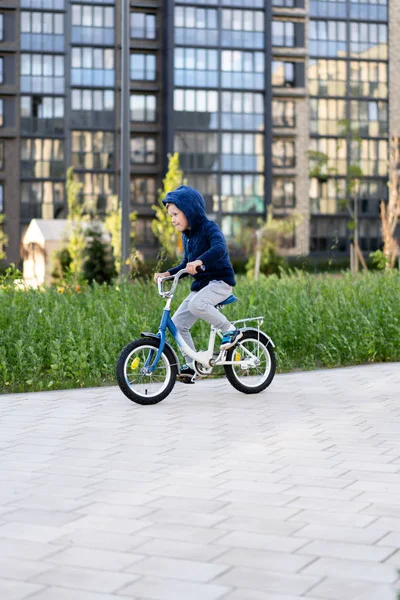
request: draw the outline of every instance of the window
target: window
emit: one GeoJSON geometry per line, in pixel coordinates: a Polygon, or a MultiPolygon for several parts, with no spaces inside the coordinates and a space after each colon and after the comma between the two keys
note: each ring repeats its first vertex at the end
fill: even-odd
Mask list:
{"type": "Polygon", "coordinates": [[[133,80],[144,81],[152,81],[156,80],[156,54],[146,54],[132,53],[130,56],[130,79],[133,80]]]}
{"type": "Polygon", "coordinates": [[[191,87],[218,87],[218,72],[219,68],[218,59],[218,51],[198,48],[176,48],[174,54],[174,78],[176,87],[184,86],[191,87]]]}
{"type": "MultiPolygon", "coordinates": [[[[246,0],[246,6],[250,8],[263,8],[265,0],[246,0]]],[[[221,4],[223,5],[234,6],[242,7],[244,2],[242,1],[244,0],[221,0],[221,4]]]]}
{"type": "Polygon", "coordinates": [[[280,21],[272,20],[272,46],[278,46],[293,47],[296,45],[295,40],[295,23],[288,21],[280,21]]]}
{"type": "Polygon", "coordinates": [[[273,127],[295,127],[295,102],[290,100],[272,100],[272,123],[273,127]]]}
{"type": "Polygon", "coordinates": [[[347,51],[347,40],[346,23],[343,21],[315,21],[311,20],[309,27],[309,52],[310,56],[322,56],[343,58],[347,51]]]}
{"type": "Polygon", "coordinates": [[[361,167],[365,176],[381,176],[383,177],[387,175],[388,147],[388,143],[387,140],[362,139],[360,145],[353,148],[353,159],[360,162],[361,167]]]}
{"type": "Polygon", "coordinates": [[[222,140],[221,169],[227,171],[250,171],[259,172],[264,170],[264,142],[263,135],[238,133],[222,133],[222,140]]]}
{"type": "Polygon", "coordinates": [[[4,123],[4,100],[2,99],[0,99],[0,127],[2,127],[4,123]]]}
{"type": "Polygon", "coordinates": [[[295,64],[291,62],[272,61],[272,85],[280,87],[295,87],[295,64]]]}
{"type": "Polygon", "coordinates": [[[264,97],[262,93],[246,92],[223,92],[222,93],[222,129],[237,129],[262,131],[264,128],[264,97]]]}
{"type": "Polygon", "coordinates": [[[221,180],[221,208],[224,213],[264,213],[264,177],[261,175],[222,175],[221,180]]]}
{"type": "Polygon", "coordinates": [[[295,180],[286,178],[274,178],[272,188],[272,203],[274,207],[279,208],[292,208],[296,205],[295,190],[295,180]]]}
{"type": "Polygon", "coordinates": [[[71,95],[71,105],[72,111],[92,111],[96,112],[101,111],[110,112],[114,111],[114,106],[115,96],[114,91],[110,90],[73,89],[71,95]]]}
{"type": "Polygon", "coordinates": [[[65,177],[64,152],[64,141],[59,139],[33,138],[21,138],[21,173],[22,177],[43,178],[60,178],[65,177]]]}
{"type": "Polygon", "coordinates": [[[296,7],[296,0],[272,0],[272,6],[288,8],[292,8],[296,7]]]}
{"type": "Polygon", "coordinates": [[[382,200],[386,202],[388,199],[388,186],[386,180],[372,179],[361,181],[359,193],[359,206],[361,214],[380,215],[380,204],[382,200]]]}
{"type": "Polygon", "coordinates": [[[64,131],[64,97],[50,97],[38,95],[32,96],[21,96],[20,102],[21,112],[21,128],[24,133],[36,133],[44,135],[63,135],[64,131]]]}
{"type": "Polygon", "coordinates": [[[218,126],[218,93],[214,91],[188,89],[184,90],[180,89],[174,89],[174,109],[175,127],[178,129],[216,129],[218,126]]]}
{"type": "Polygon", "coordinates": [[[313,138],[310,141],[310,150],[321,152],[325,154],[329,157],[328,165],[328,169],[334,169],[338,175],[345,175],[347,172],[347,141],[344,139],[337,139],[321,137],[317,139],[313,138]]]}
{"type": "Polygon", "coordinates": [[[0,41],[3,41],[4,39],[4,14],[2,13],[0,13],[0,41]]]}
{"type": "Polygon", "coordinates": [[[21,182],[21,203],[20,207],[21,215],[21,219],[26,222],[34,218],[66,218],[64,182],[38,181],[34,182],[21,182]]]}
{"type": "Polygon", "coordinates": [[[310,184],[310,211],[314,214],[334,214],[346,211],[345,205],[346,201],[346,182],[345,178],[330,178],[326,181],[319,181],[315,178],[312,178],[310,184]]]}
{"type": "Polygon", "coordinates": [[[72,43],[78,43],[104,45],[114,45],[114,8],[106,6],[72,5],[72,43]]]}
{"type": "Polygon", "coordinates": [[[359,137],[388,137],[388,103],[385,101],[350,101],[350,107],[351,115],[350,120],[352,127],[359,137]]]}
{"type": "Polygon", "coordinates": [[[263,89],[264,85],[264,54],[260,52],[230,51],[231,50],[221,52],[222,87],[229,88],[240,88],[256,90],[257,89],[263,89]]]}
{"type": "Polygon", "coordinates": [[[340,252],[344,252],[348,250],[348,230],[347,226],[348,222],[348,218],[334,218],[311,218],[311,239],[310,248],[311,252],[324,252],[330,250],[335,250],[340,252]]]}
{"type": "Polygon", "coordinates": [[[327,135],[340,135],[342,128],[339,122],[346,119],[346,104],[345,100],[324,99],[310,99],[310,115],[311,133],[324,136],[327,135]]]}
{"type": "Polygon", "coordinates": [[[350,61],[350,96],[356,96],[388,99],[388,68],[386,63],[359,61],[350,61]]]}
{"type": "Polygon", "coordinates": [[[133,177],[130,182],[131,200],[131,205],[141,205],[152,206],[156,201],[156,195],[157,189],[156,182],[155,178],[149,177],[133,177]]]}
{"type": "Polygon", "coordinates": [[[62,13],[40,12],[21,11],[21,35],[20,39],[21,45],[21,49],[25,50],[40,51],[63,51],[65,46],[64,37],[64,16],[62,13]]]}
{"type": "Polygon", "coordinates": [[[79,194],[80,199],[90,213],[104,215],[108,206],[109,197],[114,194],[114,175],[110,173],[100,173],[86,172],[84,173],[78,173],[75,177],[84,185],[79,194]]]}
{"type": "Polygon", "coordinates": [[[278,168],[288,168],[295,167],[295,145],[293,141],[292,141],[282,139],[273,141],[272,146],[272,163],[273,167],[278,168]]]}
{"type": "Polygon", "coordinates": [[[4,83],[4,58],[2,57],[0,57],[0,83],[4,83]]]}
{"type": "Polygon", "coordinates": [[[37,94],[44,93],[64,93],[64,56],[40,54],[21,54],[21,93],[32,92],[37,94]]]}
{"type": "Polygon", "coordinates": [[[2,183],[0,183],[0,214],[3,214],[4,212],[4,187],[2,183]]]}
{"type": "Polygon", "coordinates": [[[176,6],[174,15],[175,33],[175,43],[178,45],[200,45],[204,46],[213,45],[218,45],[218,25],[217,10],[191,7],[176,6]]]}
{"type": "Polygon", "coordinates": [[[20,4],[21,8],[29,8],[49,10],[65,10],[65,0],[20,0],[20,4]]]}
{"type": "Polygon", "coordinates": [[[115,82],[114,59],[114,50],[110,49],[106,49],[85,47],[72,47],[71,80],[72,85],[78,85],[101,87],[113,87],[115,82]]]}
{"type": "Polygon", "coordinates": [[[130,117],[131,121],[146,122],[155,122],[157,117],[156,112],[156,95],[152,94],[132,94],[130,97],[130,117]]]}
{"type": "Polygon", "coordinates": [[[260,11],[242,10],[222,9],[221,37],[221,46],[245,48],[264,48],[264,13],[260,11]]]}
{"type": "Polygon", "coordinates": [[[347,0],[311,0],[310,5],[310,15],[318,17],[339,18],[346,18],[347,10],[347,0]]]}
{"type": "Polygon", "coordinates": [[[367,23],[358,23],[352,22],[350,26],[350,53],[353,58],[360,58],[379,59],[386,60],[388,56],[387,24],[367,23]]]}
{"type": "Polygon", "coordinates": [[[346,96],[347,68],[346,62],[342,60],[314,59],[310,59],[308,72],[309,86],[309,94],[314,95],[331,97],[334,96],[346,96]]]}
{"type": "Polygon", "coordinates": [[[362,20],[383,21],[387,21],[388,17],[387,0],[350,0],[350,18],[362,20]]]}
{"type": "Polygon", "coordinates": [[[219,211],[219,201],[218,182],[216,174],[193,174],[191,173],[186,176],[187,184],[200,191],[206,203],[206,213],[214,213],[219,211]]]}
{"type": "Polygon", "coordinates": [[[142,39],[147,39],[152,40],[156,39],[156,18],[155,14],[148,14],[140,12],[130,12],[130,32],[131,38],[142,39]]]}
{"type": "Polygon", "coordinates": [[[131,163],[138,164],[156,164],[156,143],[155,138],[151,137],[132,137],[130,141],[131,151],[131,163]]]}
{"type": "Polygon", "coordinates": [[[212,171],[217,170],[219,165],[218,140],[216,133],[190,132],[176,132],[174,142],[174,151],[179,152],[181,168],[185,171],[197,170],[212,171]]]}
{"type": "Polygon", "coordinates": [[[72,165],[77,168],[82,169],[97,169],[108,170],[114,168],[114,134],[110,132],[97,131],[93,132],[85,131],[72,131],[72,165]]]}
{"type": "Polygon", "coordinates": [[[91,4],[96,4],[113,5],[115,4],[115,0],[73,0],[75,4],[76,3],[91,4]]]}
{"type": "Polygon", "coordinates": [[[4,170],[4,142],[2,141],[0,141],[0,170],[4,170]]]}

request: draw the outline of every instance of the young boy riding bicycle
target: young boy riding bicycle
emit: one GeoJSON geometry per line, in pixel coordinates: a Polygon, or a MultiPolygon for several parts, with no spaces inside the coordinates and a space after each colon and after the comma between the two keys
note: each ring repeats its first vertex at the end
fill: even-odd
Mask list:
{"type": "MultiPolygon", "coordinates": [[[[194,350],[195,348],[190,330],[199,317],[223,332],[221,350],[226,350],[234,346],[243,335],[215,306],[230,296],[232,292],[232,287],[236,285],[235,277],[229,256],[226,241],[218,225],[206,217],[204,199],[198,191],[188,186],[180,186],[176,190],[169,192],[163,202],[167,209],[175,228],[182,233],[184,256],[181,263],[165,272],[154,274],[154,282],[157,283],[158,278],[174,275],[184,267],[194,278],[189,296],[184,300],[172,318],[174,323],[185,342],[194,350]],[[196,272],[199,266],[204,266],[204,271],[196,272]]],[[[188,383],[192,382],[195,374],[190,357],[185,356],[186,363],[181,369],[180,380],[188,383]]]]}

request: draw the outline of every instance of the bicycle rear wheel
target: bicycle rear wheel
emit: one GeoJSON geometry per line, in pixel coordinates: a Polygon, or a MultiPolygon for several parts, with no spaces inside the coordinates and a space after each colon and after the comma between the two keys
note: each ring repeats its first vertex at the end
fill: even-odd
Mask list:
{"type": "Polygon", "coordinates": [[[239,391],[246,394],[253,394],[261,392],[269,386],[272,381],[275,374],[276,366],[276,361],[274,351],[271,343],[267,336],[262,332],[254,330],[243,331],[243,336],[235,347],[231,348],[227,353],[226,360],[239,363],[237,365],[225,365],[224,368],[226,376],[232,386],[239,391]],[[253,365],[246,368],[240,363],[245,360],[253,361],[253,365]]]}
{"type": "Polygon", "coordinates": [[[117,360],[116,369],[117,382],[124,395],[138,404],[147,405],[155,404],[167,397],[174,387],[178,370],[175,359],[169,348],[165,347],[154,372],[148,372],[147,368],[154,362],[159,345],[159,341],[153,338],[143,338],[129,343],[121,352],[117,360]]]}

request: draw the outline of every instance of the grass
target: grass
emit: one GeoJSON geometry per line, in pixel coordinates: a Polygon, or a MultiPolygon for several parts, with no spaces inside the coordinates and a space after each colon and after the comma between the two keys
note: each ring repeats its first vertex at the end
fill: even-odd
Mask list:
{"type": "MultiPolygon", "coordinates": [[[[76,291],[50,289],[43,291],[30,290],[0,289],[0,388],[2,392],[73,388],[115,383],[114,373],[116,358],[123,347],[143,331],[156,331],[164,303],[151,282],[136,281],[131,285],[97,287],[76,291]]],[[[342,278],[295,273],[288,276],[263,278],[257,283],[240,276],[235,291],[241,302],[226,309],[226,314],[230,319],[261,315],[265,317],[263,328],[276,344],[278,371],[283,372],[299,369],[310,369],[400,360],[400,274],[394,273],[363,273],[353,279],[347,272],[342,278]]],[[[209,328],[205,323],[197,323],[193,331],[198,348],[206,346],[209,328]]],[[[188,292],[188,281],[182,281],[174,302],[175,309],[188,292]]]]}

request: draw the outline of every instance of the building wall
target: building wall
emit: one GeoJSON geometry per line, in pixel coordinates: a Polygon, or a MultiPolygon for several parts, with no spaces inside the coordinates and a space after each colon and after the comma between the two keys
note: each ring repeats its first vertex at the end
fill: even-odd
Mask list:
{"type": "Polygon", "coordinates": [[[400,79],[399,75],[400,71],[400,39],[399,35],[400,27],[400,3],[396,0],[390,0],[389,13],[389,101],[389,127],[390,135],[400,135],[400,79]]]}

